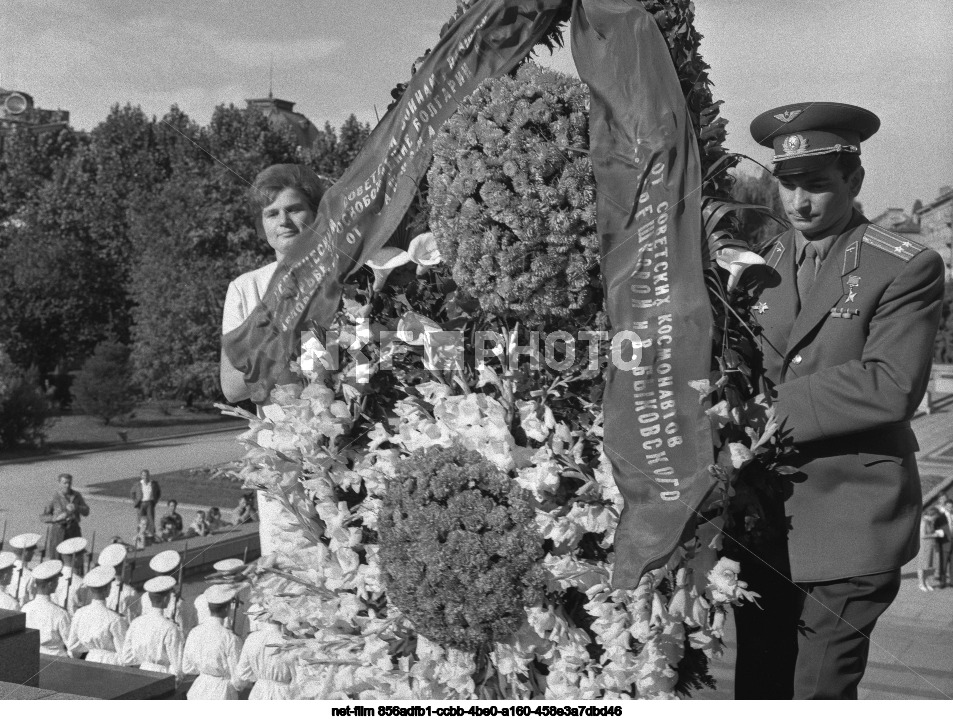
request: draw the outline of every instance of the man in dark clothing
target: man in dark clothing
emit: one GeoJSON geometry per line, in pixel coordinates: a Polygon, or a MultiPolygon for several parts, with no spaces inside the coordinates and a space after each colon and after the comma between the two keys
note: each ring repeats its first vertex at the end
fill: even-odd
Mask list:
{"type": "Polygon", "coordinates": [[[59,543],[67,539],[81,536],[80,517],[89,516],[90,510],[80,493],[72,489],[73,478],[69,473],[63,473],[58,477],[59,487],[58,491],[44,509],[40,519],[51,525],[47,554],[50,559],[60,559],[55,550],[59,543]]]}

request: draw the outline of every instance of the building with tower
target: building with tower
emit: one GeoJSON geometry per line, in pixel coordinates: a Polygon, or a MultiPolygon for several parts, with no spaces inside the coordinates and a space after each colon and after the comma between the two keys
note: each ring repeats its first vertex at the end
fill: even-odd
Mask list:
{"type": "Polygon", "coordinates": [[[3,137],[12,132],[17,128],[27,128],[35,132],[55,131],[69,124],[69,112],[61,109],[51,110],[37,107],[32,96],[22,91],[0,88],[0,144],[3,137]]]}

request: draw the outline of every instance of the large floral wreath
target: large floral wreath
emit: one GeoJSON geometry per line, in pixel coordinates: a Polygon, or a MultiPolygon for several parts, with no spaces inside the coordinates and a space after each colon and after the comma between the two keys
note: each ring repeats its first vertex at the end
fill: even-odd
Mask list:
{"type": "MultiPolygon", "coordinates": [[[[633,589],[612,589],[613,536],[622,503],[602,448],[601,394],[607,347],[598,341],[557,363],[542,364],[526,329],[598,331],[605,322],[595,254],[594,183],[588,158],[587,93],[578,82],[528,64],[516,76],[484,83],[440,133],[428,182],[403,232],[347,285],[334,327],[313,333],[298,362],[302,383],[276,387],[260,418],[232,409],[249,420],[240,472],[245,484],[280,500],[287,512],[279,551],[258,562],[253,598],[285,630],[285,651],[301,660],[295,691],[300,698],[427,699],[570,699],[675,697],[712,683],[706,662],[723,648],[721,635],[728,608],[755,597],[738,578],[738,563],[715,555],[725,537],[740,543],[760,528],[756,479],[784,472],[770,412],[759,421],[748,409],[764,410],[749,319],[751,296],[738,282],[741,269],[758,258],[729,239],[720,207],[709,206],[710,236],[720,263],[707,273],[717,327],[712,376],[693,382],[717,429],[712,472],[721,484],[695,537],[633,589]]],[[[669,42],[698,124],[710,194],[726,195],[724,125],[711,98],[688,1],[646,2],[669,42]]]]}

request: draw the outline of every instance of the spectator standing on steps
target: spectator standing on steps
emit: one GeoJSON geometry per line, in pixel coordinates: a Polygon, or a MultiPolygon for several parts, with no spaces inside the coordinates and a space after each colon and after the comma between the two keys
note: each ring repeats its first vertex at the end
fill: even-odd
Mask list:
{"type": "MultiPolygon", "coordinates": [[[[72,488],[73,478],[71,474],[61,473],[58,478],[59,486],[51,501],[46,505],[41,515],[41,520],[51,525],[49,549],[55,549],[62,541],[81,536],[80,517],[87,517],[91,511],[80,493],[72,488]]],[[[50,551],[50,560],[60,560],[58,554],[54,551],[50,551]]]]}
{"type": "Polygon", "coordinates": [[[134,484],[131,490],[132,499],[137,512],[137,518],[147,518],[147,532],[154,536],[156,531],[155,524],[155,508],[161,495],[160,485],[150,477],[150,472],[146,469],[142,469],[140,476],[140,480],[134,484]]]}

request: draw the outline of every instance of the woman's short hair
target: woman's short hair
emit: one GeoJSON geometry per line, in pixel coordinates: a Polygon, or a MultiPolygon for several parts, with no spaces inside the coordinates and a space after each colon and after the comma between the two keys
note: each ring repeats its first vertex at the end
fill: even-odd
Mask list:
{"type": "Polygon", "coordinates": [[[301,164],[277,164],[268,167],[257,175],[247,193],[249,207],[254,218],[259,235],[264,236],[261,215],[263,209],[272,203],[281,192],[287,189],[292,189],[301,193],[307,201],[311,210],[316,213],[325,189],[323,183],[311,169],[301,164]]]}

